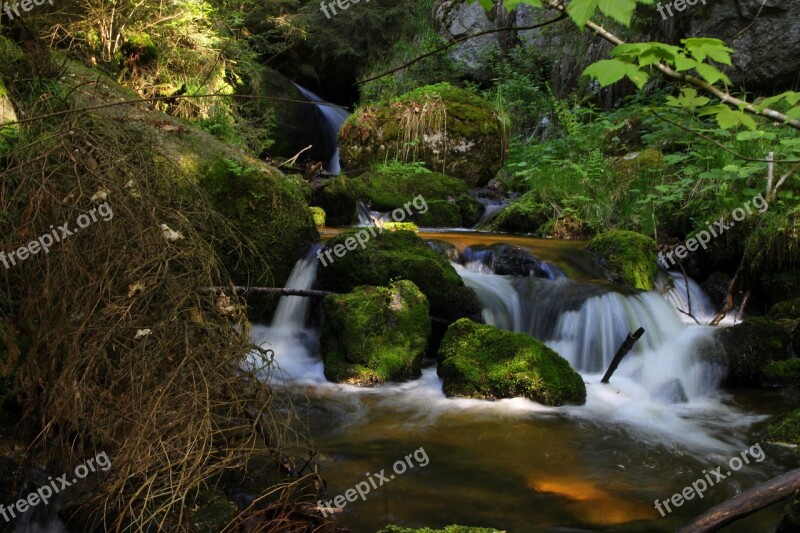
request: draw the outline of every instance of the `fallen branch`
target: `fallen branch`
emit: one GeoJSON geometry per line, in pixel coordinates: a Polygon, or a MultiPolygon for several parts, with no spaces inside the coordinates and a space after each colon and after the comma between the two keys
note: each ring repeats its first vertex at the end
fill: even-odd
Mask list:
{"type": "Polygon", "coordinates": [[[758,486],[744,492],[714,507],[684,527],[678,530],[678,533],[707,533],[717,531],[724,526],[747,516],[768,506],[788,498],[800,490],[800,468],[786,473],[758,486]]]}
{"type": "Polygon", "coordinates": [[[601,383],[608,384],[610,379],[625,355],[631,350],[633,346],[644,333],[646,331],[641,326],[635,333],[629,333],[626,339],[616,353],[607,371],[601,381],[601,383]]]}

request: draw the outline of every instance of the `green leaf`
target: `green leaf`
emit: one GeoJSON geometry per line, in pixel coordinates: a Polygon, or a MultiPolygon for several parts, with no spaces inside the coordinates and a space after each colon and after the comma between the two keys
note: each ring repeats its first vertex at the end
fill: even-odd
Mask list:
{"type": "Polygon", "coordinates": [[[800,119],[800,107],[795,107],[786,113],[787,119],[791,120],[795,120],[800,119]]]}
{"type": "Polygon", "coordinates": [[[626,26],[629,26],[631,19],[636,7],[636,0],[599,0],[599,8],[604,14],[626,26]]]}
{"type": "Polygon", "coordinates": [[[591,65],[584,70],[583,75],[591,77],[595,79],[604,87],[611,85],[619,81],[626,76],[639,88],[643,87],[649,78],[648,74],[642,71],[635,65],[614,59],[612,60],[602,60],[591,65]]]}
{"type": "Polygon", "coordinates": [[[703,63],[696,65],[695,69],[703,79],[712,85],[722,79],[726,84],[730,85],[731,83],[730,79],[723,73],[711,65],[703,63]]]}
{"type": "Polygon", "coordinates": [[[579,27],[583,28],[588,21],[592,18],[597,8],[599,0],[573,0],[567,7],[567,12],[573,20],[579,27]]]}
{"type": "Polygon", "coordinates": [[[726,46],[724,42],[718,39],[712,38],[688,38],[681,41],[685,48],[690,52],[693,57],[702,62],[709,58],[715,61],[729,66],[732,65],[730,55],[734,50],[726,46]]]}

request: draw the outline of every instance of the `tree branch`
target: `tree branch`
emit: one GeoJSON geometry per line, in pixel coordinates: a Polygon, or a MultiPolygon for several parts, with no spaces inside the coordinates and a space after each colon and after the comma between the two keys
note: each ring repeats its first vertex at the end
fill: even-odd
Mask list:
{"type": "Polygon", "coordinates": [[[526,26],[497,28],[483,31],[454,39],[434,50],[421,55],[402,65],[367,79],[355,82],[357,86],[371,82],[389,75],[406,68],[426,58],[439,53],[474,38],[489,34],[508,31],[523,31],[537,29],[558,22],[567,18],[566,13],[561,13],[558,17],[545,22],[534,25],[526,26]]]}
{"type": "MultiPolygon", "coordinates": [[[[690,75],[677,72],[670,67],[661,63],[653,65],[664,75],[674,80],[684,82],[716,97],[723,103],[740,108],[752,114],[766,117],[786,124],[800,130],[800,120],[790,119],[784,114],[772,109],[766,108],[760,110],[751,104],[735,97],[726,92],[719,89],[703,80],[690,75]]],[[[600,25],[590,20],[585,24],[595,33],[615,45],[626,44],[623,40],[610,32],[600,25]]],[[[566,14],[566,7],[557,0],[542,0],[550,8],[566,14]]]]}

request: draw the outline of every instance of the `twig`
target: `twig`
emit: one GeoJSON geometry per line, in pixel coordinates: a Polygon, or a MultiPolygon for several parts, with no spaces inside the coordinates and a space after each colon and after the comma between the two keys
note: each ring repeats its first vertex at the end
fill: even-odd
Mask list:
{"type": "Polygon", "coordinates": [[[303,149],[290,159],[289,159],[278,166],[278,168],[287,164],[291,166],[295,164],[296,164],[297,160],[302,153],[312,148],[313,146],[314,145],[310,145],[303,149]]]}

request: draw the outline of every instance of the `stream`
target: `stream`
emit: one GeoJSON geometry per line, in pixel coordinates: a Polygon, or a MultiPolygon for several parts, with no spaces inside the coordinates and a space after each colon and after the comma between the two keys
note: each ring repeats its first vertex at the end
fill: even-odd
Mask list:
{"type": "MultiPolygon", "coordinates": [[[[765,418],[785,407],[779,395],[762,391],[732,394],[719,389],[725,370],[713,339],[714,327],[702,325],[714,314],[707,297],[693,280],[660,273],[659,290],[645,293],[621,290],[602,280],[583,248],[585,243],[463,231],[424,231],[420,238],[453,244],[463,259],[453,266],[483,302],[486,323],[536,336],[568,360],[588,384],[586,405],[550,408],[521,398],[493,402],[445,398],[432,360],[419,380],[367,389],[326,382],[319,353],[317,315],[312,298],[282,297],[271,324],[252,327],[253,342],[274,350],[281,372],[278,381],[293,396],[321,453],[329,500],[364,480],[367,473],[392,470],[392,464],[422,447],[430,461],[424,466],[417,465],[343,508],[339,521],[356,532],[373,532],[390,522],[409,527],[442,527],[449,524],[492,527],[508,531],[672,531],[716,504],[798,465],[795,454],[779,447],[763,445],[764,454],[708,489],[702,500],[695,498],[662,517],[654,507],[716,467],[727,469],[729,459],[758,444],[765,418]],[[481,260],[482,249],[498,242],[520,246],[544,264],[542,277],[499,276],[481,260]],[[621,364],[608,385],[599,381],[626,335],[641,326],[647,331],[621,364]],[[697,322],[677,309],[690,310],[697,322]]],[[[287,287],[313,288],[319,267],[314,248],[296,266],[287,287]]],[[[724,531],[769,531],[783,510],[779,504],[739,522],[724,531]]],[[[323,238],[331,238],[338,230],[322,230],[323,238]]]]}

